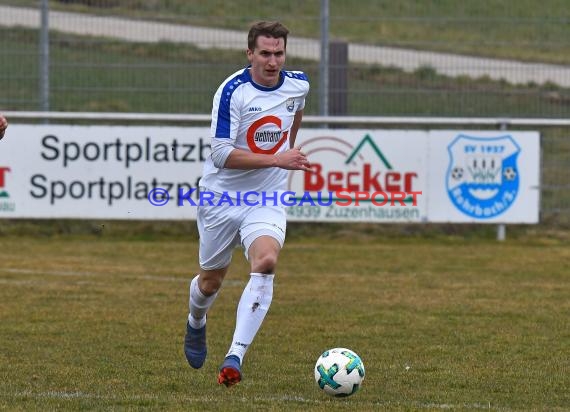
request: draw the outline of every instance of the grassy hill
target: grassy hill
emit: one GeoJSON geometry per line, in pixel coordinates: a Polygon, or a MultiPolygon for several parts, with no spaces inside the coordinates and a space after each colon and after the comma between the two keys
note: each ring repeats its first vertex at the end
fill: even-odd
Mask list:
{"type": "MultiPolygon", "coordinates": [[[[331,37],[372,44],[387,45],[417,49],[447,51],[451,52],[563,64],[570,64],[570,9],[566,0],[549,0],[541,2],[534,0],[494,0],[459,2],[452,0],[430,1],[404,0],[399,1],[377,0],[330,0],[330,27],[331,37]]],[[[245,30],[250,22],[257,19],[278,19],[287,24],[295,35],[301,36],[318,37],[320,32],[320,2],[315,0],[306,2],[298,1],[279,2],[264,0],[206,0],[68,0],[49,2],[53,10],[61,10],[123,15],[215,27],[245,30]]],[[[1,0],[0,4],[27,5],[35,8],[38,4],[37,0],[1,0]]]]}
{"type": "MultiPolygon", "coordinates": [[[[53,33],[51,37],[50,104],[53,110],[76,111],[160,112],[183,113],[206,113],[210,111],[212,93],[225,76],[246,64],[244,53],[233,51],[209,51],[189,45],[161,43],[157,44],[136,44],[53,33]]],[[[569,115],[570,93],[552,86],[525,85],[515,86],[485,78],[475,79],[461,78],[453,79],[440,75],[426,67],[409,74],[393,68],[371,67],[352,65],[349,70],[348,114],[358,115],[506,116],[531,117],[564,117],[569,115]]],[[[10,42],[2,52],[15,57],[0,60],[0,71],[12,79],[4,85],[0,105],[20,110],[35,110],[38,106],[37,91],[38,59],[36,31],[20,29],[0,29],[0,36],[10,42]]],[[[287,66],[291,68],[301,68],[308,73],[314,88],[306,110],[310,115],[318,112],[317,88],[319,75],[318,62],[290,58],[287,66]]]]}

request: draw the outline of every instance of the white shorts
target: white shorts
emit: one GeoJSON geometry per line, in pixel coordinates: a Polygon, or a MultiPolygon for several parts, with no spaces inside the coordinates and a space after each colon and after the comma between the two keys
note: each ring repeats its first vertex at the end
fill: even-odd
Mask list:
{"type": "Polygon", "coordinates": [[[271,205],[260,205],[252,206],[242,205],[238,206],[225,204],[219,205],[208,205],[198,206],[197,213],[197,224],[200,238],[199,257],[200,267],[205,270],[211,270],[225,268],[230,264],[235,247],[241,244],[244,249],[245,255],[248,259],[248,250],[254,240],[261,236],[270,236],[277,240],[282,248],[284,243],[286,231],[286,213],[284,207],[271,205]]]}

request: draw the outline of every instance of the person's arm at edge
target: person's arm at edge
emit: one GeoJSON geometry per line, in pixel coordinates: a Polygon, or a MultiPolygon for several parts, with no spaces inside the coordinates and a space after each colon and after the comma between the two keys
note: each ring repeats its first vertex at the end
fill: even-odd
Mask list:
{"type": "Polygon", "coordinates": [[[7,121],[4,116],[3,117],[0,113],[0,139],[2,139],[4,137],[5,131],[8,125],[7,121]]]}

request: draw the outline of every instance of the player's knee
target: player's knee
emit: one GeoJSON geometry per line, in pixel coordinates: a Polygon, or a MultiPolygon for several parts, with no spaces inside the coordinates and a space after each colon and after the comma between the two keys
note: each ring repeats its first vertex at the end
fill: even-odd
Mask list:
{"type": "Polygon", "coordinates": [[[210,296],[216,293],[220,288],[222,283],[221,279],[213,278],[209,279],[204,279],[200,282],[199,287],[200,291],[206,296],[210,296]]]}
{"type": "Polygon", "coordinates": [[[274,273],[277,263],[277,255],[272,253],[269,253],[261,255],[252,262],[252,271],[256,273],[270,274],[274,273]]]}

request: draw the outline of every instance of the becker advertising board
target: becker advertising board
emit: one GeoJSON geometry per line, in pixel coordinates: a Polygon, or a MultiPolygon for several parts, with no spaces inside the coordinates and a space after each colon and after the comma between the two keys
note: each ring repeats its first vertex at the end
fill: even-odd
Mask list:
{"type": "Polygon", "coordinates": [[[313,131],[306,130],[298,141],[310,160],[313,173],[295,172],[290,173],[288,189],[296,193],[310,193],[315,202],[315,207],[309,201],[288,208],[288,215],[293,218],[303,220],[394,222],[418,222],[427,220],[427,206],[425,194],[420,192],[426,189],[428,141],[422,133],[411,134],[405,131],[392,131],[388,133],[362,130],[322,131],[313,131]],[[320,199],[329,199],[328,205],[320,199]]]}
{"type": "MultiPolygon", "coordinates": [[[[511,223],[537,223],[539,213],[539,134],[535,132],[449,131],[429,131],[301,128],[297,141],[311,160],[313,173],[290,172],[287,190],[289,197],[286,204],[290,221],[442,222],[511,223]]],[[[205,127],[77,126],[49,125],[12,125],[0,145],[0,218],[13,218],[196,219],[196,207],[189,197],[198,198],[197,188],[205,159],[210,155],[210,129],[205,127]],[[159,191],[169,197],[169,201],[156,201],[148,195],[159,191]]]]}

